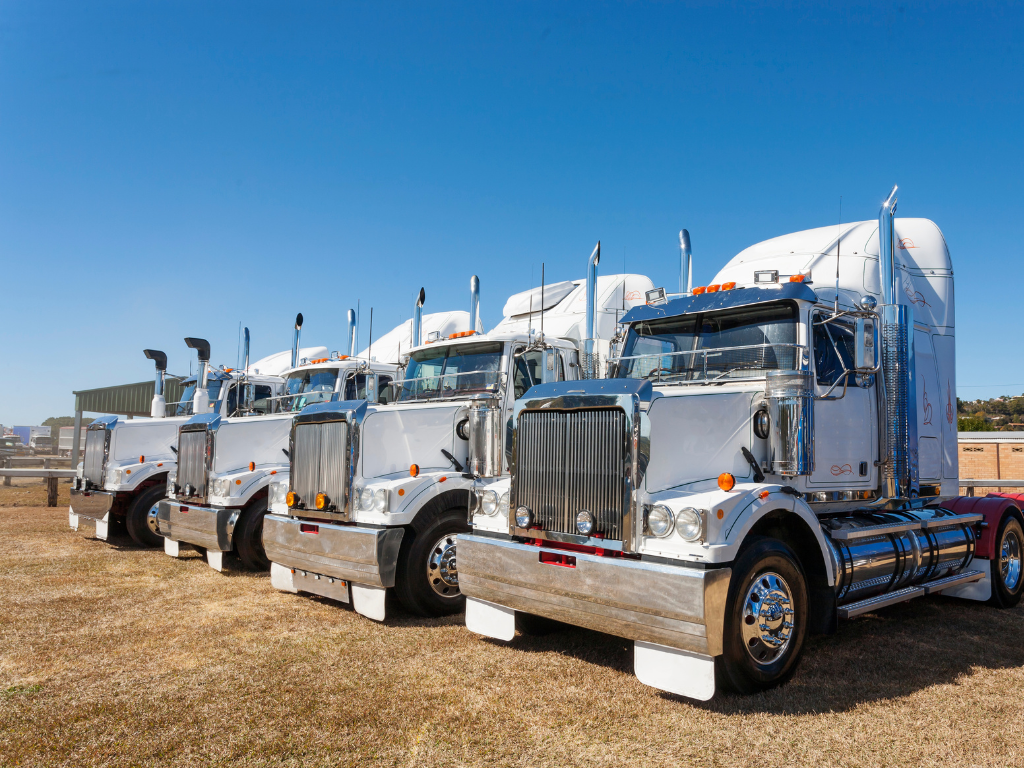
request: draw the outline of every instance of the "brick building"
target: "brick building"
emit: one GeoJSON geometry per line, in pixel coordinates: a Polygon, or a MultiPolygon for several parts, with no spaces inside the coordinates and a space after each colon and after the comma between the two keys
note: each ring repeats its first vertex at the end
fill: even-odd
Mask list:
{"type": "MultiPolygon", "coordinates": [[[[959,476],[963,479],[991,479],[1024,480],[1024,432],[958,432],[959,476]]],[[[975,488],[974,495],[984,495],[989,492],[999,490],[997,487],[983,488],[975,488]]],[[[1007,487],[1008,492],[1020,492],[1024,489],[1007,487]]],[[[961,486],[960,493],[966,495],[968,490],[961,486]]]]}

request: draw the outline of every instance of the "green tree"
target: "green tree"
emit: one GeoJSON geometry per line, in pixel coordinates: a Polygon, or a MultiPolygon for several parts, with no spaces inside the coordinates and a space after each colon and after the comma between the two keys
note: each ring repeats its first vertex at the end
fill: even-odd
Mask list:
{"type": "Polygon", "coordinates": [[[967,417],[958,417],[958,431],[970,432],[973,431],[995,431],[994,427],[982,416],[975,415],[967,417]]]}
{"type": "MultiPolygon", "coordinates": [[[[48,426],[55,430],[59,430],[60,427],[74,427],[74,416],[63,416],[61,417],[51,417],[42,422],[41,426],[48,426]]],[[[93,419],[87,418],[83,418],[81,424],[85,426],[91,423],[93,419]]]]}

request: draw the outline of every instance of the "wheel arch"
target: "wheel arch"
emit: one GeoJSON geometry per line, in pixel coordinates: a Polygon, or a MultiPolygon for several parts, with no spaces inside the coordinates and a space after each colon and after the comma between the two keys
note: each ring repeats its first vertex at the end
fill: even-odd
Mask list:
{"type": "Polygon", "coordinates": [[[995,556],[996,536],[1003,519],[1008,514],[1015,515],[1024,526],[1024,494],[989,494],[984,497],[958,497],[941,505],[943,507],[959,514],[982,514],[984,524],[976,529],[978,533],[975,554],[977,558],[991,559],[995,556]]]}

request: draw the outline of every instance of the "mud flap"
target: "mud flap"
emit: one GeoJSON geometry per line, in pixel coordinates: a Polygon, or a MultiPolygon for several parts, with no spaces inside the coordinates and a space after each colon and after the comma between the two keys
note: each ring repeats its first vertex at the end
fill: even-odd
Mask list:
{"type": "Polygon", "coordinates": [[[982,579],[950,588],[941,592],[942,595],[984,602],[992,598],[991,560],[983,558],[974,558],[969,566],[969,570],[981,570],[986,575],[982,579]]]}
{"type": "Polygon", "coordinates": [[[96,538],[103,541],[107,541],[109,536],[109,526],[108,522],[109,518],[109,513],[100,520],[96,520],[96,538]]]}
{"type": "Polygon", "coordinates": [[[466,626],[472,632],[504,641],[511,641],[515,634],[515,610],[479,599],[467,597],[465,613],[466,626]]]}
{"type": "Polygon", "coordinates": [[[385,598],[386,590],[380,587],[351,583],[351,590],[352,604],[357,613],[374,620],[381,621],[385,620],[385,598]]]}
{"type": "Polygon", "coordinates": [[[637,677],[644,684],[660,690],[698,700],[705,701],[711,699],[715,692],[714,658],[712,657],[642,641],[634,641],[634,670],[637,677]]]}
{"type": "Polygon", "coordinates": [[[288,568],[272,561],[270,571],[272,587],[281,591],[296,593],[298,592],[293,583],[292,571],[288,568]]]}
{"type": "Polygon", "coordinates": [[[207,552],[207,562],[210,567],[219,572],[223,572],[224,568],[224,553],[216,550],[208,549],[207,552]]]}
{"type": "Polygon", "coordinates": [[[72,530],[77,531],[79,530],[79,517],[74,512],[72,507],[69,507],[69,525],[72,530]]]}
{"type": "Polygon", "coordinates": [[[165,537],[164,540],[164,550],[167,555],[177,558],[181,556],[181,546],[179,542],[165,537]]]}

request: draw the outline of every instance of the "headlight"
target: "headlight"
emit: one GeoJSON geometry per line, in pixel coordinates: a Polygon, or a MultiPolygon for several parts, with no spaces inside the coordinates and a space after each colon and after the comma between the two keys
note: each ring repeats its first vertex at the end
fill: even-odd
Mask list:
{"type": "Polygon", "coordinates": [[[374,501],[374,495],[372,489],[368,488],[364,488],[361,493],[360,505],[363,510],[370,511],[373,509],[374,501]]]}
{"type": "Polygon", "coordinates": [[[696,541],[701,537],[702,531],[702,520],[700,512],[691,508],[685,508],[680,510],[676,518],[676,529],[681,537],[687,541],[696,541]]]}
{"type": "Polygon", "coordinates": [[[491,490],[484,490],[479,492],[480,509],[483,514],[488,516],[492,516],[497,512],[498,502],[497,494],[491,490]]]}
{"type": "Polygon", "coordinates": [[[286,503],[286,498],[288,491],[288,482],[275,482],[270,485],[269,492],[269,503],[272,505],[276,504],[281,505],[286,503]]]}
{"type": "Polygon", "coordinates": [[[172,499],[175,495],[176,477],[176,470],[171,470],[168,474],[167,481],[166,496],[172,499]]]}
{"type": "Polygon", "coordinates": [[[210,482],[211,495],[221,497],[229,497],[231,481],[227,478],[215,478],[210,482]]]}
{"type": "Polygon", "coordinates": [[[575,520],[576,529],[581,534],[588,537],[594,530],[595,519],[593,514],[588,510],[580,510],[577,514],[575,520]]]}
{"type": "Polygon", "coordinates": [[[115,485],[121,484],[122,480],[122,469],[110,469],[107,473],[107,483],[115,485]]]}
{"type": "Polygon", "coordinates": [[[507,518],[509,510],[509,493],[505,491],[500,498],[498,504],[498,513],[507,518]]]}
{"type": "Polygon", "coordinates": [[[520,528],[529,528],[533,521],[533,515],[531,510],[525,506],[521,506],[517,508],[516,515],[516,525],[520,528]]]}
{"type": "Polygon", "coordinates": [[[672,511],[667,507],[663,505],[655,505],[647,512],[647,528],[650,534],[659,538],[663,538],[671,534],[674,524],[674,517],[672,511]]]}
{"type": "Polygon", "coordinates": [[[387,511],[388,501],[388,493],[386,489],[380,489],[373,493],[372,504],[373,510],[380,513],[387,511]]]}

